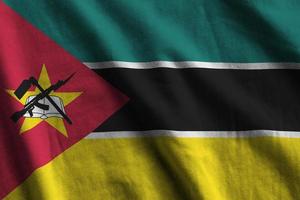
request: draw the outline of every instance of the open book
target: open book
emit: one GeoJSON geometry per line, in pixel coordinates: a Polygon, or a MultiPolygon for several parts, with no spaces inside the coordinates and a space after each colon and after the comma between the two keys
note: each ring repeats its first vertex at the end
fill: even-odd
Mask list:
{"type": "MultiPolygon", "coordinates": [[[[63,118],[63,117],[49,101],[47,98],[44,98],[38,101],[40,104],[44,104],[49,106],[49,110],[44,110],[36,106],[35,106],[33,110],[32,109],[33,116],[31,116],[29,112],[26,112],[24,116],[24,117],[31,118],[37,118],[46,119],[50,117],[56,117],[63,118]]],[[[65,112],[62,99],[56,96],[50,96],[50,97],[64,113],[66,113],[65,112]]],[[[26,101],[26,104],[36,97],[37,96],[29,96],[26,101]]]]}

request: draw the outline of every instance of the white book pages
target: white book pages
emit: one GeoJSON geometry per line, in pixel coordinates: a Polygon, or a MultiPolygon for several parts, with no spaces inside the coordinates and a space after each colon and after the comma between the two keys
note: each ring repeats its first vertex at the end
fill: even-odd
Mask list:
{"type": "MultiPolygon", "coordinates": [[[[44,110],[36,106],[35,105],[32,111],[33,115],[32,117],[29,112],[26,112],[24,116],[24,117],[31,118],[37,118],[46,119],[50,117],[56,117],[63,118],[63,117],[49,101],[47,98],[44,98],[38,101],[40,104],[44,104],[49,106],[49,108],[48,110],[44,110]]],[[[56,96],[50,96],[50,97],[61,110],[65,113],[64,107],[62,99],[56,96]]],[[[29,96],[26,101],[26,104],[33,100],[36,96],[34,94],[33,96],[29,96]]]]}

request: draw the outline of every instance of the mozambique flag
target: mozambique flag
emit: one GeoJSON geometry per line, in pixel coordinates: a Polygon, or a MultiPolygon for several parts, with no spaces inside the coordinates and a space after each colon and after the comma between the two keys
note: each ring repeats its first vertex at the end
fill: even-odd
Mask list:
{"type": "Polygon", "coordinates": [[[197,0],[150,0],[146,1],[130,0],[71,0],[67,1],[53,0],[0,0],[0,199],[31,199],[35,200],[52,199],[145,199],[153,200],[160,199],[255,200],[300,199],[300,9],[300,2],[295,0],[280,1],[250,0],[245,1],[197,0]]]}

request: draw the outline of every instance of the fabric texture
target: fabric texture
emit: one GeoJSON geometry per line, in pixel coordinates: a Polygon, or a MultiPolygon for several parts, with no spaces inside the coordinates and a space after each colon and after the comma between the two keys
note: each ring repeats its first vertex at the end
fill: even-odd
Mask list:
{"type": "Polygon", "coordinates": [[[195,0],[152,0],[148,1],[128,0],[72,0],[68,1],[50,0],[0,0],[0,192],[0,199],[150,199],[193,199],[222,200],[258,199],[283,200],[300,199],[300,87],[300,36],[299,16],[300,2],[295,0],[282,1],[250,0],[245,1],[195,0]],[[61,103],[59,108],[46,109],[44,104],[54,107],[57,102],[61,103]],[[16,121],[12,114],[21,113],[16,121]]]}

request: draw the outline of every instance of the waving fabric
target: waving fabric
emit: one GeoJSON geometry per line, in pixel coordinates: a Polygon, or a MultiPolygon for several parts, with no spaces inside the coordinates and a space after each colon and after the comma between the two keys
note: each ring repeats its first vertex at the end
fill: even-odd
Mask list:
{"type": "Polygon", "coordinates": [[[0,0],[0,199],[177,199],[239,200],[244,199],[300,199],[300,38],[299,13],[300,5],[299,1],[261,0],[244,1],[196,0],[152,0],[148,1],[128,0],[98,0],[42,1],[0,0]]]}

